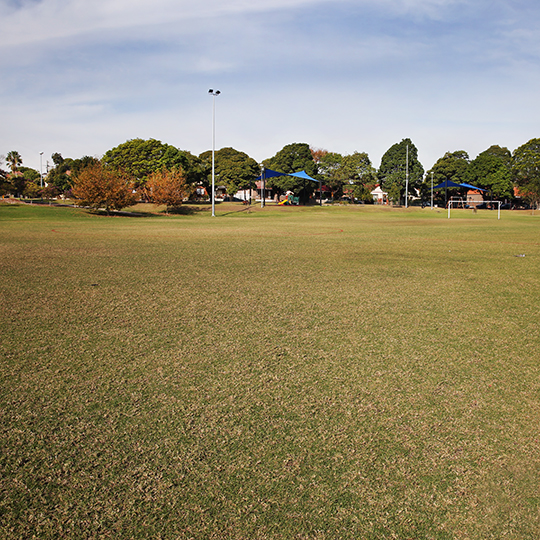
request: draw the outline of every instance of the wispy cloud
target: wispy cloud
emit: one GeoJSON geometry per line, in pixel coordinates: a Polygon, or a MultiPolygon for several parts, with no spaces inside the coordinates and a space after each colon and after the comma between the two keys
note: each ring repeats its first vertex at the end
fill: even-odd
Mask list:
{"type": "MultiPolygon", "coordinates": [[[[0,15],[3,29],[0,35],[0,44],[11,45],[84,34],[104,30],[144,27],[200,19],[216,18],[233,15],[244,15],[256,13],[299,10],[308,10],[321,5],[326,5],[326,9],[331,10],[337,3],[329,0],[262,0],[252,1],[240,0],[196,2],[192,0],[96,0],[90,2],[85,0],[1,0],[0,5],[0,15]]],[[[366,6],[373,6],[399,16],[406,14],[441,18],[447,13],[446,8],[466,2],[461,0],[346,0],[338,3],[356,9],[366,6]]]]}
{"type": "Polygon", "coordinates": [[[448,149],[465,148],[472,155],[495,143],[514,147],[533,137],[540,118],[537,103],[540,43],[536,30],[540,17],[540,6],[531,0],[247,0],[197,2],[172,0],[56,0],[28,1],[0,0],[0,118],[11,127],[0,134],[0,154],[15,149],[35,155],[38,151],[60,151],[67,155],[98,154],[130,137],[153,136],[198,153],[208,148],[208,87],[220,87],[218,145],[235,146],[261,160],[295,139],[343,152],[367,150],[375,162],[390,145],[404,137],[413,137],[427,166],[448,149]]]}

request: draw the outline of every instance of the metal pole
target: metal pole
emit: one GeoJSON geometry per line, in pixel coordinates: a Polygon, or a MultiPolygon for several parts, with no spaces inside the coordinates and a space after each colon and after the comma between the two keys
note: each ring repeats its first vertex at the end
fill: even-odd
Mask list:
{"type": "Polygon", "coordinates": [[[215,217],[215,97],[221,93],[218,89],[214,92],[213,88],[208,91],[212,96],[213,98],[212,131],[212,191],[211,195],[212,209],[212,217],[215,217]]]}
{"type": "Polygon", "coordinates": [[[408,190],[409,176],[408,163],[408,159],[409,149],[407,144],[406,149],[406,184],[405,203],[405,207],[408,208],[408,190]]]}
{"type": "Polygon", "coordinates": [[[433,211],[433,173],[431,170],[431,208],[433,211]]]}
{"type": "Polygon", "coordinates": [[[212,210],[212,216],[215,217],[215,95],[213,95],[213,113],[212,136],[212,186],[211,190],[212,210]]]}
{"type": "Polygon", "coordinates": [[[262,209],[265,205],[265,167],[261,165],[261,207],[262,209]]]}
{"type": "Polygon", "coordinates": [[[43,152],[40,152],[40,187],[43,188],[43,183],[42,166],[42,158],[43,152]]]}
{"type": "Polygon", "coordinates": [[[212,192],[211,196],[212,204],[212,216],[215,217],[215,95],[213,92],[213,106],[212,141],[212,192]]]}

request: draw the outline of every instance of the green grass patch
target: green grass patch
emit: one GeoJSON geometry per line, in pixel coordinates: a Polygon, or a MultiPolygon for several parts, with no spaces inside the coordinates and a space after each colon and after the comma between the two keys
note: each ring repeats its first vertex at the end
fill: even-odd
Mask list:
{"type": "Polygon", "coordinates": [[[335,539],[537,539],[540,528],[540,397],[538,299],[540,292],[540,217],[523,212],[493,212],[441,211],[363,207],[251,208],[223,203],[212,218],[207,204],[182,214],[166,215],[154,208],[133,208],[133,215],[104,217],[80,209],[0,204],[0,430],[0,538],[335,539]]]}

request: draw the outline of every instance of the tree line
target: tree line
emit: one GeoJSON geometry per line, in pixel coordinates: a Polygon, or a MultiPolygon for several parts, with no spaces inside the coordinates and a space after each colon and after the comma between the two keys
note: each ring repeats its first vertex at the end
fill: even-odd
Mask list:
{"type": "MultiPolygon", "coordinates": [[[[471,160],[467,152],[462,150],[447,152],[426,172],[418,159],[418,150],[409,138],[391,146],[382,157],[379,170],[373,166],[367,152],[357,152],[347,155],[311,147],[306,143],[287,144],[272,157],[264,160],[262,167],[287,174],[302,170],[322,184],[327,198],[335,199],[346,196],[365,202],[372,202],[371,192],[378,184],[387,193],[389,200],[396,204],[404,204],[406,196],[415,196],[425,200],[431,198],[431,187],[447,180],[459,184],[468,184],[487,190],[491,198],[513,200],[516,187],[521,198],[535,205],[540,205],[540,138],[529,140],[513,152],[495,144],[471,160]]],[[[64,158],[59,152],[52,155],[54,166],[42,180],[38,171],[23,166],[20,154],[13,150],[4,157],[9,172],[0,168],[0,193],[21,197],[37,197],[52,198],[60,195],[79,198],[82,204],[110,210],[128,206],[138,199],[157,202],[173,209],[185,200],[210,191],[212,171],[212,151],[206,151],[198,156],[154,139],[131,139],[107,151],[101,159],[87,156],[78,159],[64,158]]],[[[261,174],[261,165],[245,153],[232,148],[223,148],[215,152],[215,177],[217,185],[224,186],[231,198],[240,191],[254,188],[256,178],[261,174]]],[[[311,198],[319,184],[290,176],[278,176],[267,179],[266,187],[278,196],[290,191],[306,202],[311,198]]],[[[464,197],[468,188],[454,188],[454,193],[464,197]]]]}

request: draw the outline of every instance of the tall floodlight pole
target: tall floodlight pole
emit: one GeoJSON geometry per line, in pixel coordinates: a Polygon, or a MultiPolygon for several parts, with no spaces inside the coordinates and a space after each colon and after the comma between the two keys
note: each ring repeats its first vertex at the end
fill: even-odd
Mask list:
{"type": "Polygon", "coordinates": [[[211,196],[212,206],[212,217],[215,217],[215,97],[221,93],[219,90],[214,91],[213,89],[209,89],[208,93],[213,96],[213,104],[212,127],[212,192],[211,196]]]}
{"type": "Polygon", "coordinates": [[[431,171],[431,208],[433,211],[433,171],[431,171]]]}
{"type": "Polygon", "coordinates": [[[408,164],[409,148],[407,144],[406,149],[406,184],[405,203],[405,207],[408,208],[408,194],[409,174],[409,166],[408,164]]]}
{"type": "Polygon", "coordinates": [[[43,152],[40,152],[40,185],[41,189],[43,186],[43,182],[42,167],[42,160],[43,152]]]}

